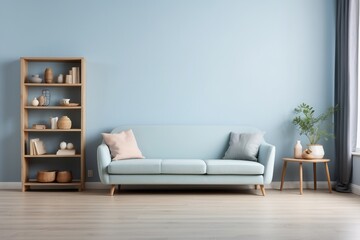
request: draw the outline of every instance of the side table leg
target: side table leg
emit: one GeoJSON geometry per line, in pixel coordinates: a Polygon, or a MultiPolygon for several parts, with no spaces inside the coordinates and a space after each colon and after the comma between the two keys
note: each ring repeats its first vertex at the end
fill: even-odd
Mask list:
{"type": "Polygon", "coordinates": [[[287,165],[287,161],[284,161],[283,164],[282,174],[281,181],[280,191],[281,191],[283,190],[284,180],[286,172],[287,165]]]}
{"type": "Polygon", "coordinates": [[[325,165],[326,172],[328,185],[329,191],[331,194],[332,192],[330,179],[330,176],[327,162],[324,163],[325,165]]]}
{"type": "Polygon", "coordinates": [[[299,163],[299,168],[300,182],[300,195],[304,194],[303,193],[303,171],[302,162],[299,163]]]}
{"type": "Polygon", "coordinates": [[[313,171],[314,185],[314,190],[317,190],[317,183],[316,168],[316,163],[313,163],[313,171]]]}

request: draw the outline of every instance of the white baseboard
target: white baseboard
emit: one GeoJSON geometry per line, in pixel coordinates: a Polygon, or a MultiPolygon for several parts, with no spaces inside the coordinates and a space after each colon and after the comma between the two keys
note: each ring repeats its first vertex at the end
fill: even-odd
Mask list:
{"type": "MultiPolygon", "coordinates": [[[[196,188],[197,189],[205,189],[208,187],[205,185],[172,185],[171,187],[166,185],[125,185],[125,189],[140,189],[144,188],[161,189],[170,189],[168,188],[177,189],[181,189],[179,188],[185,189],[187,188],[192,189],[196,188]]],[[[0,182],[0,190],[17,189],[21,189],[21,182],[0,182]]],[[[109,185],[105,185],[100,182],[85,182],[85,188],[91,190],[105,189],[109,189],[109,185]]],[[[284,189],[298,189],[300,186],[298,181],[284,182],[284,189]]],[[[270,184],[265,186],[266,189],[280,189],[280,182],[273,182],[270,184]]],[[[326,181],[317,181],[317,189],[327,189],[328,186],[326,181]]],[[[307,181],[303,183],[303,189],[313,189],[313,181],[307,181]]],[[[212,185],[211,188],[233,188],[235,185],[212,185]]],[[[353,183],[352,187],[353,189],[353,193],[360,195],[360,186],[354,185],[353,183]]],[[[240,187],[244,189],[253,188],[248,185],[240,185],[240,187]]],[[[336,184],[332,181],[332,185],[336,184]]]]}
{"type": "MultiPolygon", "coordinates": [[[[300,184],[299,181],[285,181],[284,184],[283,188],[286,189],[298,189],[300,188],[300,184]]],[[[328,185],[327,181],[317,181],[317,189],[328,189],[328,185]]],[[[271,189],[280,189],[281,182],[273,182],[269,185],[265,186],[266,188],[271,189]]],[[[314,184],[313,181],[304,181],[303,184],[303,188],[306,189],[312,189],[314,188],[314,184]]],[[[335,186],[335,182],[331,182],[331,186],[335,186]]]]}
{"type": "MultiPolygon", "coordinates": [[[[21,182],[0,182],[0,190],[21,190],[21,182]]],[[[100,190],[109,189],[109,185],[105,185],[100,182],[85,182],[85,188],[91,190],[100,190]]],[[[126,189],[142,189],[146,188],[157,189],[169,189],[169,186],[163,185],[153,185],[149,186],[143,185],[136,185],[132,186],[130,185],[126,185],[126,189]]],[[[299,182],[295,181],[289,182],[284,182],[284,189],[299,189],[299,182]]],[[[192,189],[196,188],[197,189],[206,189],[206,185],[204,186],[198,185],[194,186],[180,185],[178,186],[171,186],[172,189],[181,189],[179,188],[185,189],[187,188],[192,189]]],[[[268,189],[280,189],[280,182],[272,182],[271,184],[264,186],[268,189]]],[[[327,181],[318,181],[317,184],[318,189],[328,189],[327,181]]],[[[352,184],[352,193],[357,194],[355,195],[360,195],[360,186],[358,185],[352,184]]],[[[307,181],[303,183],[304,189],[313,189],[313,181],[307,181]]],[[[211,186],[218,189],[221,188],[230,188],[235,187],[230,185],[223,185],[215,186],[211,186]]],[[[239,186],[245,189],[250,187],[248,186],[239,186]]],[[[332,182],[332,186],[336,183],[332,182]]]]}
{"type": "Polygon", "coordinates": [[[17,189],[21,189],[21,182],[0,182],[0,190],[8,190],[17,189]]]}
{"type": "Polygon", "coordinates": [[[355,195],[360,195],[360,186],[358,185],[353,184],[351,185],[352,191],[352,193],[357,194],[355,195]]]}
{"type": "Polygon", "coordinates": [[[105,185],[100,182],[86,182],[85,185],[85,189],[95,190],[102,189],[109,189],[109,186],[107,185],[105,185]]]}

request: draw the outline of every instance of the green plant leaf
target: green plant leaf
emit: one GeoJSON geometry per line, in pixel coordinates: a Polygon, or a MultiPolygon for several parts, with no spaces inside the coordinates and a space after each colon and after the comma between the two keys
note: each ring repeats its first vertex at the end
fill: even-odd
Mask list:
{"type": "Polygon", "coordinates": [[[331,116],[338,110],[338,106],[333,107],[329,107],[326,112],[323,113],[318,116],[314,116],[315,110],[310,105],[303,103],[299,104],[294,110],[296,115],[292,121],[293,124],[298,128],[300,135],[305,135],[308,139],[310,144],[316,144],[320,139],[328,140],[329,137],[334,137],[334,135],[327,130],[322,127],[323,122],[327,120],[331,116]]]}

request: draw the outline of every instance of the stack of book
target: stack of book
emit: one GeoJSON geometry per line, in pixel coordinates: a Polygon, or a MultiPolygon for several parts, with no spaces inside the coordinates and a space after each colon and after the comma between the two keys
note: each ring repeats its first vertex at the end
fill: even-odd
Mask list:
{"type": "Polygon", "coordinates": [[[73,68],[69,71],[69,75],[73,76],[72,77],[72,83],[76,84],[80,83],[80,68],[78,67],[71,67],[73,68]]]}
{"type": "Polygon", "coordinates": [[[41,155],[46,154],[46,151],[44,143],[38,138],[34,138],[36,139],[30,139],[30,155],[41,155]]]}

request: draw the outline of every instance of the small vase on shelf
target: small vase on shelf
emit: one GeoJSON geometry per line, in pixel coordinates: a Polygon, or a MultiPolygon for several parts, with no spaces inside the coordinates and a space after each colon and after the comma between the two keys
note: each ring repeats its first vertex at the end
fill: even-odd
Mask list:
{"type": "Polygon", "coordinates": [[[298,140],[294,148],[294,158],[298,158],[298,159],[302,158],[302,146],[300,140],[298,140]]]}
{"type": "Polygon", "coordinates": [[[63,116],[58,120],[57,125],[59,129],[71,129],[72,122],[71,122],[70,118],[66,116],[63,116]]]}
{"type": "Polygon", "coordinates": [[[33,105],[31,106],[38,106],[39,104],[39,100],[38,102],[37,98],[35,98],[33,99],[31,104],[33,105]]]}
{"type": "Polygon", "coordinates": [[[40,106],[44,106],[45,104],[45,96],[41,95],[37,98],[39,102],[38,106],[39,105],[40,106]]]}
{"type": "Polygon", "coordinates": [[[58,84],[59,83],[63,83],[64,82],[63,78],[63,74],[59,74],[59,75],[57,79],[58,84]]]}
{"type": "Polygon", "coordinates": [[[48,83],[52,83],[53,81],[53,73],[51,68],[46,68],[44,74],[45,82],[48,83]]]}

